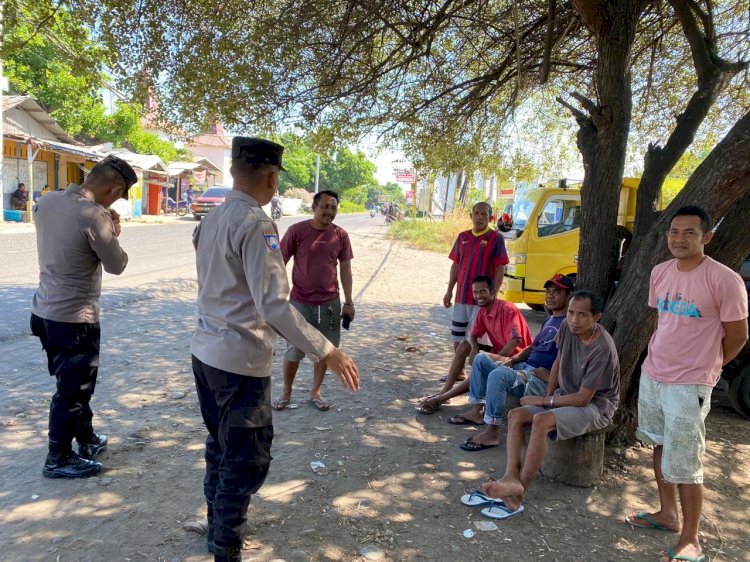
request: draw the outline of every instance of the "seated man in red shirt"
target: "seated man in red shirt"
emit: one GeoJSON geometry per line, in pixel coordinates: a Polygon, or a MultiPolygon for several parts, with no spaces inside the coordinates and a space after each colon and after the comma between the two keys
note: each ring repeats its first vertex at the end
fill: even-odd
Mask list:
{"type": "MultiPolygon", "coordinates": [[[[487,334],[492,347],[491,353],[505,357],[512,356],[532,344],[532,339],[528,325],[515,304],[496,298],[492,278],[487,275],[479,275],[472,280],[472,295],[480,309],[472,327],[468,341],[471,346],[470,362],[480,352],[478,339],[487,334]]],[[[418,408],[421,413],[431,414],[443,403],[450,398],[467,392],[469,388],[469,381],[462,381],[447,391],[423,400],[418,408]]],[[[454,424],[475,423],[463,416],[455,416],[448,421],[454,424]]],[[[476,425],[484,424],[480,416],[476,425]]]]}

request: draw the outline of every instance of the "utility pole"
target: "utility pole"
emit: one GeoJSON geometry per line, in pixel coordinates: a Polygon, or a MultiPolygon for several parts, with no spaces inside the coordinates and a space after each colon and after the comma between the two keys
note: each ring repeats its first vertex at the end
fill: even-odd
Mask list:
{"type": "MultiPolygon", "coordinates": [[[[0,158],[0,209],[5,209],[4,198],[4,186],[2,182],[3,174],[4,146],[4,132],[3,99],[4,91],[8,89],[8,83],[7,79],[3,74],[2,60],[0,58],[0,147],[2,147],[3,154],[0,158]]],[[[0,36],[2,36],[3,27],[2,20],[2,15],[0,15],[0,36]]],[[[0,215],[0,223],[4,221],[4,213],[0,215]]]]}

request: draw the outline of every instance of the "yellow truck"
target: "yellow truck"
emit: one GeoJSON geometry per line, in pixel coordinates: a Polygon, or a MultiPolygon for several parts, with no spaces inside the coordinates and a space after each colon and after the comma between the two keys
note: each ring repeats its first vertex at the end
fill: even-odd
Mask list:
{"type": "MultiPolygon", "coordinates": [[[[523,302],[537,310],[544,310],[544,283],[555,274],[559,273],[576,277],[580,232],[581,202],[580,183],[574,184],[561,180],[518,193],[512,207],[512,227],[503,234],[509,258],[502,289],[506,300],[518,303],[523,302]]],[[[633,229],[636,200],[636,192],[639,182],[638,178],[624,178],[621,189],[618,212],[618,237],[623,251],[633,229]]]]}

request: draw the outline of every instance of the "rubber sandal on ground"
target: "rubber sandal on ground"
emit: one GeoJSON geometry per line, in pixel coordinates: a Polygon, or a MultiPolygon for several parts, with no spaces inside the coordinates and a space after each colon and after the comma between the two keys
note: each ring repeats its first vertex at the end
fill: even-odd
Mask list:
{"type": "Polygon", "coordinates": [[[678,530],[662,525],[656,521],[646,512],[640,512],[638,513],[633,513],[624,518],[624,522],[634,527],[646,529],[650,529],[668,532],[678,532],[678,530]]]}
{"type": "Polygon", "coordinates": [[[272,399],[271,405],[272,409],[278,411],[284,410],[291,402],[291,400],[287,400],[278,398],[273,400],[272,399]]]}
{"type": "Polygon", "coordinates": [[[311,399],[310,402],[318,411],[326,411],[330,409],[333,404],[323,399],[311,399]]]}
{"type": "Polygon", "coordinates": [[[695,557],[690,556],[683,554],[675,554],[674,548],[670,548],[666,554],[661,556],[659,561],[663,561],[666,555],[668,562],[674,561],[691,562],[705,562],[707,559],[705,554],[701,554],[695,557]]]}
{"type": "Polygon", "coordinates": [[[521,504],[515,511],[512,511],[506,506],[493,505],[484,509],[482,509],[480,513],[487,518],[498,520],[502,520],[522,514],[524,512],[524,508],[521,504]]]}
{"type": "Polygon", "coordinates": [[[505,503],[499,499],[492,498],[480,491],[474,491],[462,496],[460,500],[463,505],[471,507],[488,506],[505,506],[505,503]]]}
{"type": "Polygon", "coordinates": [[[485,425],[484,422],[477,422],[470,420],[466,418],[462,415],[457,415],[452,417],[447,420],[449,424],[458,425],[485,425]]]}
{"type": "Polygon", "coordinates": [[[497,444],[488,445],[476,442],[469,438],[464,443],[460,444],[460,448],[466,451],[473,452],[480,451],[498,446],[497,444]]]}

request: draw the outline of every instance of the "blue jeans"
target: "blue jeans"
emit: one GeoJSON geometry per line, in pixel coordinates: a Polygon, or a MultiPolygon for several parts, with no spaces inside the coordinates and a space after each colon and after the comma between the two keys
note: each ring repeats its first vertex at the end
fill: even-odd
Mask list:
{"type": "Polygon", "coordinates": [[[471,374],[469,396],[469,402],[473,404],[485,403],[485,410],[484,419],[485,423],[493,425],[503,425],[506,398],[508,394],[519,398],[525,395],[544,395],[546,391],[546,383],[531,374],[532,366],[524,362],[515,363],[512,368],[498,365],[484,353],[480,353],[473,361],[471,374]],[[526,371],[528,379],[526,383],[517,375],[516,370],[522,370],[526,371]]]}

